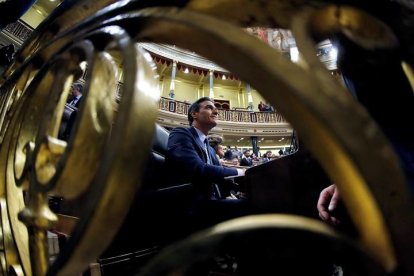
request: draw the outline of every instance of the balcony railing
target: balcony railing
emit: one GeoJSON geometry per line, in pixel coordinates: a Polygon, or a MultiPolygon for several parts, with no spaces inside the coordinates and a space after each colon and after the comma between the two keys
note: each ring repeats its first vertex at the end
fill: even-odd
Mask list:
{"type": "Polygon", "coordinates": [[[20,20],[17,21],[6,26],[2,31],[2,33],[11,39],[15,42],[20,46],[31,34],[33,32],[33,28],[27,24],[20,20]]]}
{"type": "MultiPolygon", "coordinates": [[[[278,112],[264,112],[246,111],[232,110],[228,110],[218,109],[218,119],[221,121],[227,121],[245,123],[288,123],[278,112]]],[[[185,102],[178,101],[162,97],[159,103],[159,109],[170,112],[185,115],[187,115],[190,104],[185,102]]]]}

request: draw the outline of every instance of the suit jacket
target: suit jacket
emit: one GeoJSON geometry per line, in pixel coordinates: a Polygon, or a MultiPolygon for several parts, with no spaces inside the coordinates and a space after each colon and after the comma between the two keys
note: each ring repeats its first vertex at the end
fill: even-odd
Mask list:
{"type": "MultiPolygon", "coordinates": [[[[81,96],[74,105],[72,105],[68,104],[73,108],[70,108],[74,110],[70,113],[70,117],[67,120],[66,125],[64,129],[63,133],[60,138],[66,140],[66,142],[69,138],[76,119],[79,107],[81,102],[83,98],[83,96],[81,96]]],[[[65,109],[67,109],[66,106],[65,109]]]]}
{"type": "Polygon", "coordinates": [[[193,183],[196,190],[200,191],[207,197],[211,195],[212,183],[218,183],[222,182],[224,177],[237,175],[237,169],[222,167],[216,156],[214,149],[210,146],[207,147],[213,165],[207,164],[207,156],[204,147],[199,138],[197,131],[192,127],[188,128],[178,127],[171,131],[169,136],[165,163],[167,172],[166,179],[168,183],[180,184],[185,183],[193,183]]]}
{"type": "Polygon", "coordinates": [[[79,108],[81,102],[83,98],[83,95],[80,96],[80,97],[73,106],[77,108],[79,108]]]}
{"type": "Polygon", "coordinates": [[[81,96],[75,104],[74,106],[77,108],[79,108],[81,102],[83,98],[83,96],[81,96]]]}
{"type": "Polygon", "coordinates": [[[240,166],[252,166],[253,163],[251,159],[243,158],[240,160],[240,166]]]}

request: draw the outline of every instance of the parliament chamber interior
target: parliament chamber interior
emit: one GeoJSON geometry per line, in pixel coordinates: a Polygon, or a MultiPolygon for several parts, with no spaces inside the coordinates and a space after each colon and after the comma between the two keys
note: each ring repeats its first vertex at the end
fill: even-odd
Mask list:
{"type": "Polygon", "coordinates": [[[0,3],[0,270],[2,275],[263,275],[414,275],[414,208],[414,127],[414,4],[408,0],[340,1],[177,0],[163,1],[131,0],[7,0],[0,3]]]}

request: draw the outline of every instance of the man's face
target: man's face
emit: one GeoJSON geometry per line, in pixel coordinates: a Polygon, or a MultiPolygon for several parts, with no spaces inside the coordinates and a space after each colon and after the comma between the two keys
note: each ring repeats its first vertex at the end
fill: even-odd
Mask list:
{"type": "Polygon", "coordinates": [[[74,97],[78,96],[80,93],[79,89],[75,86],[72,86],[71,88],[70,95],[74,97]]]}
{"type": "Polygon", "coordinates": [[[245,154],[246,157],[250,157],[251,154],[250,151],[246,151],[245,154]]]}
{"type": "Polygon", "coordinates": [[[222,145],[218,145],[217,148],[217,153],[216,151],[217,155],[221,158],[224,157],[224,149],[222,145]]]}
{"type": "Polygon", "coordinates": [[[217,109],[212,101],[204,101],[199,104],[199,111],[192,114],[194,121],[198,125],[207,127],[211,129],[215,127],[217,124],[218,114],[217,109]]]}

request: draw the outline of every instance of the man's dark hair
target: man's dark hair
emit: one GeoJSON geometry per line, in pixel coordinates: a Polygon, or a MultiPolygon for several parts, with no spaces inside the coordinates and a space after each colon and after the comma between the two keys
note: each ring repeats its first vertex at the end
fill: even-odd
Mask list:
{"type": "Polygon", "coordinates": [[[189,125],[191,126],[193,122],[193,118],[191,114],[194,112],[198,112],[200,108],[200,103],[204,102],[205,101],[210,101],[214,103],[214,102],[215,101],[208,97],[203,97],[192,103],[188,110],[188,117],[189,125]]]}
{"type": "Polygon", "coordinates": [[[83,85],[79,83],[73,83],[73,86],[77,88],[77,89],[82,95],[83,91],[83,85]]]}

